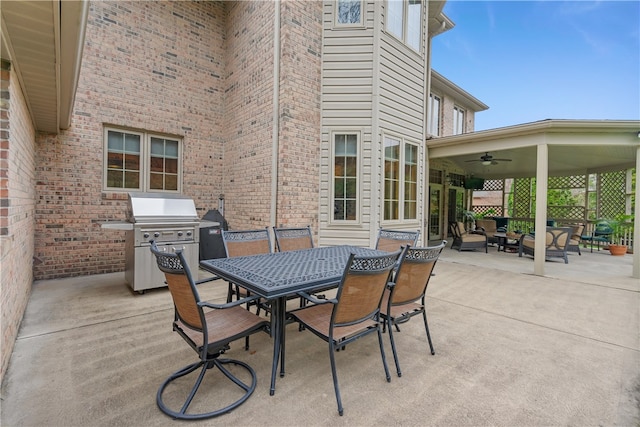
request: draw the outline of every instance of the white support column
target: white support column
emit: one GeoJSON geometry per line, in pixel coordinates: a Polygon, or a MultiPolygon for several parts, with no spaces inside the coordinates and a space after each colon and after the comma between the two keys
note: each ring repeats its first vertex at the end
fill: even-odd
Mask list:
{"type": "Polygon", "coordinates": [[[636,178],[635,197],[634,220],[633,245],[633,258],[632,277],[640,279],[640,184],[637,179],[640,168],[640,145],[636,152],[636,178]]]}
{"type": "Polygon", "coordinates": [[[548,170],[548,144],[538,144],[537,148],[536,186],[536,211],[534,224],[535,228],[535,244],[534,267],[534,274],[544,276],[545,252],[547,209],[548,170]]]}

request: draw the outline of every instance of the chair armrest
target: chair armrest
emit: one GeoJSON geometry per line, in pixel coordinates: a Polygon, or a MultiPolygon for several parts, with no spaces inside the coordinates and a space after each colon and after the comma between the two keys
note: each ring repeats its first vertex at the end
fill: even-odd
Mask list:
{"type": "Polygon", "coordinates": [[[212,303],[205,301],[201,301],[197,304],[201,307],[211,308],[218,309],[224,309],[229,308],[240,305],[259,299],[261,297],[254,295],[230,302],[223,304],[218,304],[212,303]]]}
{"type": "Polygon", "coordinates": [[[312,295],[305,292],[298,292],[298,295],[307,300],[314,303],[315,304],[324,304],[328,303],[337,304],[337,300],[335,299],[318,298],[312,295]]]}
{"type": "Polygon", "coordinates": [[[215,276],[207,278],[198,280],[199,281],[195,281],[195,285],[199,285],[205,283],[206,283],[213,281],[222,279],[218,276],[215,276]]]}

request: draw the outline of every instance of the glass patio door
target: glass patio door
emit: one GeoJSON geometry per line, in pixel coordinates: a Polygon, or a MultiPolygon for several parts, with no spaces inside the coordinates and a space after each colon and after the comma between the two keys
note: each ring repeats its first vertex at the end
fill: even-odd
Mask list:
{"type": "Polygon", "coordinates": [[[429,198],[429,221],[428,236],[429,240],[440,240],[443,238],[442,217],[443,210],[442,185],[437,185],[431,184],[429,198]]]}

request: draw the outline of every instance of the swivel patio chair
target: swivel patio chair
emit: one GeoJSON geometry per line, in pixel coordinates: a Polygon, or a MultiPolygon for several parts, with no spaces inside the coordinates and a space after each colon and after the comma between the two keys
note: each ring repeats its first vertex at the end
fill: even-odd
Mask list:
{"type": "Polygon", "coordinates": [[[399,257],[401,250],[381,256],[357,257],[352,254],[349,258],[336,294],[335,299],[319,299],[302,291],[300,295],[315,304],[290,312],[293,319],[322,339],[329,343],[329,354],[333,380],[339,415],[343,415],[343,409],[338,382],[335,359],[335,352],[350,343],[368,334],[377,332],[380,351],[387,382],[391,379],[385,357],[381,331],[380,304],[389,276],[399,257]]]}
{"type": "MultiPolygon", "coordinates": [[[[565,264],[569,263],[567,253],[571,238],[572,229],[569,227],[546,227],[545,240],[545,258],[558,257],[562,258],[565,264]]],[[[519,246],[519,258],[524,254],[535,256],[535,237],[529,234],[523,234],[520,239],[519,246]]]]}
{"type": "Polygon", "coordinates": [[[398,251],[401,247],[409,245],[416,246],[420,235],[420,230],[412,231],[402,230],[380,229],[378,233],[375,249],[391,252],[398,251]]]}
{"type": "Polygon", "coordinates": [[[398,377],[402,375],[399,363],[393,332],[393,326],[408,321],[414,316],[422,314],[428,342],[432,355],[435,354],[427,321],[425,302],[425,293],[435,265],[441,253],[447,242],[443,240],[439,245],[430,247],[418,248],[407,247],[400,258],[400,264],[393,281],[388,284],[388,288],[385,292],[381,306],[381,318],[387,322],[384,329],[388,329],[391,344],[398,377]]]}
{"type": "Polygon", "coordinates": [[[465,250],[485,249],[485,253],[488,253],[488,240],[487,235],[483,232],[468,232],[462,222],[451,221],[449,224],[449,228],[450,232],[453,237],[453,241],[451,247],[451,249],[457,248],[459,252],[465,250]]]}
{"type": "MultiPolygon", "coordinates": [[[[170,253],[160,251],[153,242],[150,251],[155,255],[159,269],[163,272],[174,303],[174,315],[173,328],[199,355],[200,360],[177,371],[167,378],[161,385],[156,396],[157,405],[162,412],[176,419],[200,419],[218,416],[228,412],[241,405],[251,396],[256,386],[256,373],[246,362],[219,357],[228,349],[231,342],[268,328],[268,321],[239,306],[257,297],[243,299],[225,304],[215,304],[201,301],[196,286],[204,281],[195,282],[182,252],[170,253]],[[240,388],[239,398],[228,397],[229,393],[225,393],[225,402],[223,407],[211,411],[191,413],[187,412],[207,372],[216,367],[222,374],[240,388]],[[200,369],[200,371],[191,390],[185,392],[186,398],[179,409],[172,409],[165,400],[164,391],[175,380],[200,369]],[[245,377],[250,377],[248,382],[245,377]]],[[[171,397],[175,396],[183,383],[171,387],[171,397]]],[[[223,397],[214,395],[206,398],[212,402],[221,401],[223,397]]],[[[203,406],[200,397],[197,407],[203,406]]]]}

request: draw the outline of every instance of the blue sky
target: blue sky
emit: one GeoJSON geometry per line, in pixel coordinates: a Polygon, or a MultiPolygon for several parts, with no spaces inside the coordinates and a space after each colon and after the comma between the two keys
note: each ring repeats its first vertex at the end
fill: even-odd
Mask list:
{"type": "Polygon", "coordinates": [[[432,45],[432,68],[491,108],[476,114],[475,131],[548,119],[611,119],[640,120],[640,1],[472,1],[448,0],[443,11],[456,25],[453,29],[434,38],[432,45]]]}

